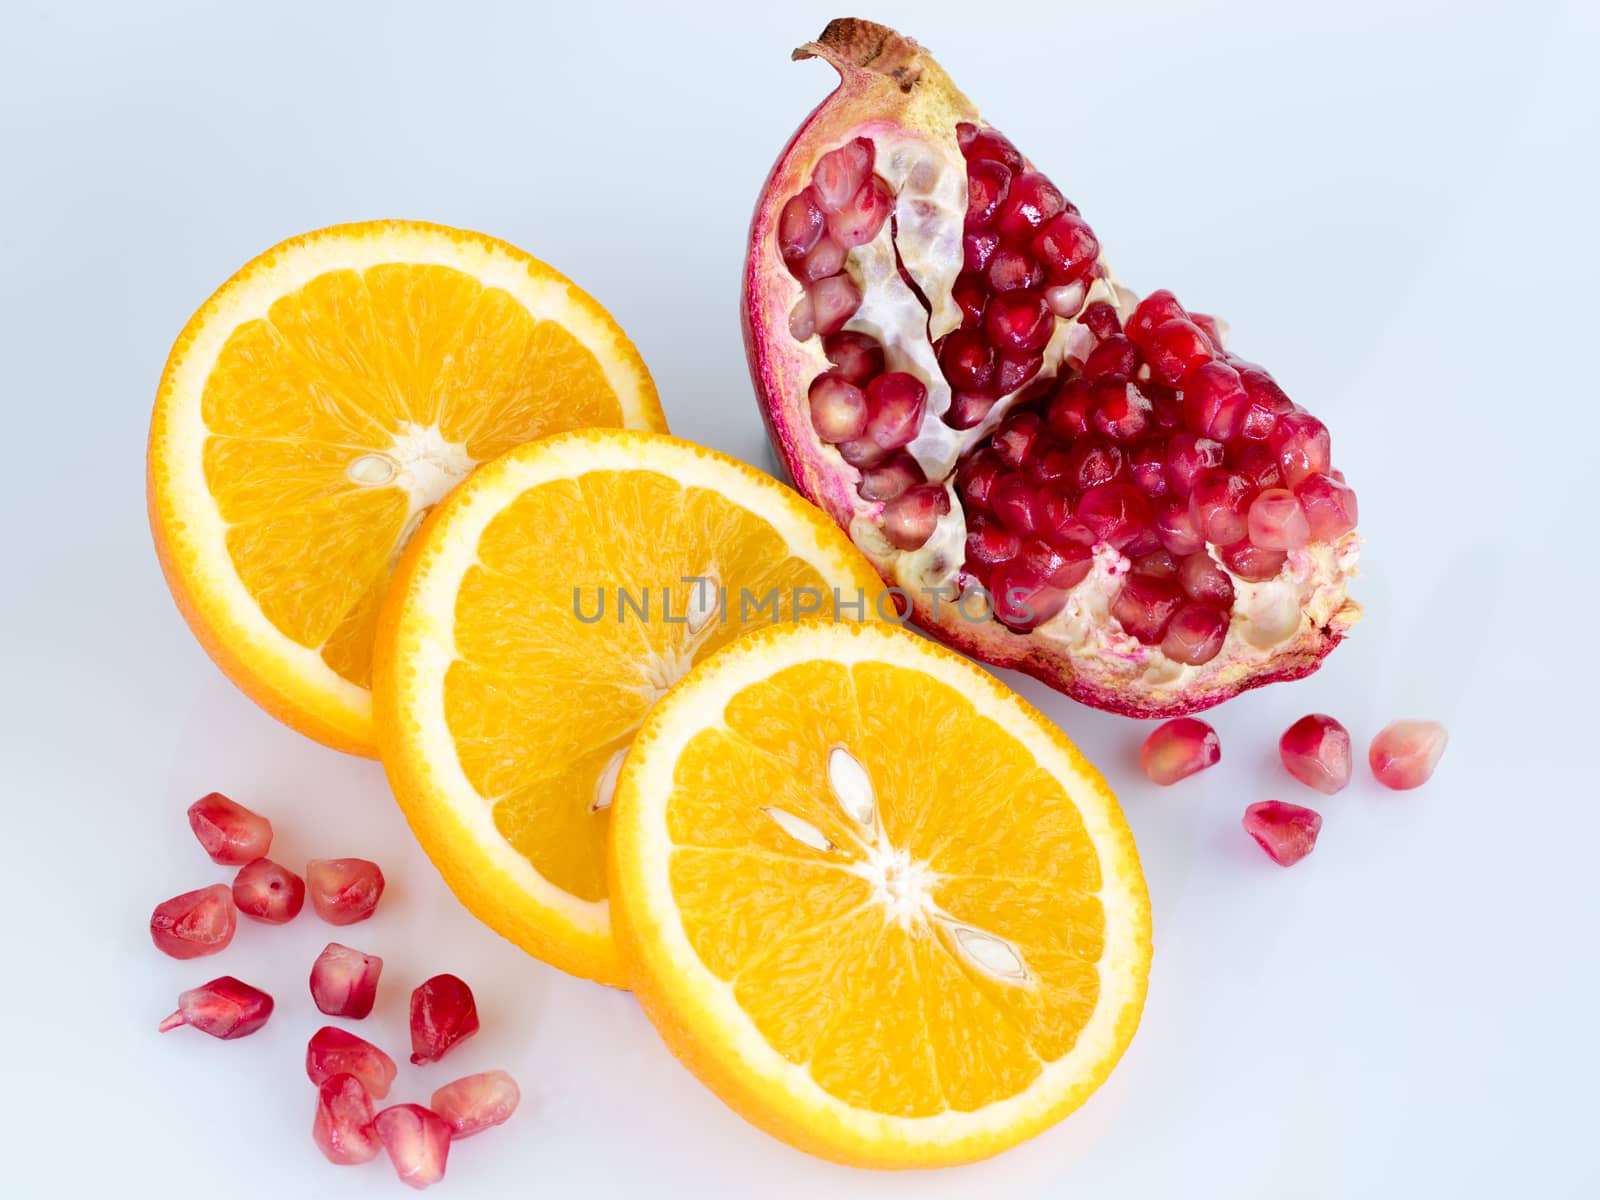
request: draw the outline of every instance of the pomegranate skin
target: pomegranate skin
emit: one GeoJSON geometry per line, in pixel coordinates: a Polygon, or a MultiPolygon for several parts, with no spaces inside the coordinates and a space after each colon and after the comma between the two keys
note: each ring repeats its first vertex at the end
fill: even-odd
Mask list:
{"type": "MultiPolygon", "coordinates": [[[[965,203],[968,166],[958,142],[957,125],[969,125],[1008,148],[1014,178],[1036,169],[980,117],[975,106],[916,42],[873,22],[841,18],[794,54],[797,59],[821,58],[839,71],[840,83],[792,135],[767,178],[751,223],[741,302],[743,335],[757,398],[771,443],[795,486],[847,531],[888,582],[903,588],[910,600],[910,620],[946,644],[989,664],[1019,670],[1093,707],[1143,718],[1167,718],[1203,711],[1245,690],[1312,674],[1358,620],[1361,608],[1342,593],[1344,579],[1354,566],[1355,533],[1331,552],[1338,588],[1306,587],[1300,594],[1300,620],[1270,645],[1255,646],[1246,636],[1269,623],[1240,624],[1214,659],[1169,671],[1159,645],[1142,647],[1114,640],[1067,644],[1053,629],[1012,629],[998,620],[975,621],[951,601],[954,591],[926,592],[930,557],[960,555],[965,536],[936,536],[923,548],[909,549],[884,535],[884,501],[864,498],[857,487],[862,475],[820,438],[811,421],[808,391],[813,378],[832,368],[819,337],[796,340],[789,317],[805,289],[783,261],[778,236],[778,218],[789,201],[807,187],[821,157],[863,138],[877,146],[874,170],[886,174],[895,188],[915,183],[918,167],[933,164],[959,182],[958,202],[965,203]]],[[[922,273],[914,281],[929,311],[930,371],[938,373],[937,338],[946,332],[980,327],[981,319],[961,306],[967,285],[997,251],[990,245],[974,260],[975,234],[969,230],[966,265],[957,259],[933,289],[922,273]]],[[[1009,399],[957,390],[950,397],[930,391],[923,433],[942,416],[961,462],[1009,409],[1009,399]]],[[[1079,304],[1089,346],[1094,345],[1090,320],[1102,321],[1107,307],[1102,289],[1053,309],[1064,323],[1079,304]]],[[[924,204],[895,192],[895,249],[924,204]]],[[[937,588],[971,587],[987,576],[959,563],[935,582],[937,588]]],[[[957,502],[938,527],[957,522],[970,531],[973,513],[957,502]]],[[[1102,257],[1074,285],[1111,280],[1102,257]]],[[[1221,323],[1189,313],[1207,337],[1222,338],[1221,323]]],[[[1035,382],[1043,387],[1057,370],[1048,350],[1035,382]]],[[[964,232],[959,211],[950,230],[958,241],[964,232]]],[[[1182,408],[1157,404],[1152,420],[1182,408]]],[[[845,272],[855,270],[862,247],[852,251],[845,272]]],[[[1051,277],[1044,284],[1047,292],[1067,282],[1051,277]]],[[[1311,578],[1297,561],[1285,568],[1311,578]]],[[[865,331],[871,322],[845,328],[865,331]]]]}

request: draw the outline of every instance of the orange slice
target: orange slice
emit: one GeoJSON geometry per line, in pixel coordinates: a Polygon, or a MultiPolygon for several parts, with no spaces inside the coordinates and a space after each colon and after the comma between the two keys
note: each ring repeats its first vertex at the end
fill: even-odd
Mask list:
{"type": "Polygon", "coordinates": [[[804,625],[759,631],[703,663],[649,714],[618,781],[609,864],[618,943],[641,1003],[676,1054],[716,1093],[754,1124],[801,1149],[848,1164],[878,1167],[938,1166],[984,1158],[1038,1132],[1073,1110],[1106,1078],[1133,1036],[1143,1005],[1151,952],[1148,898],[1134,845],[1117,804],[1102,778],[1042,715],[970,663],[892,625],[804,625]]]}
{"type": "Polygon", "coordinates": [[[604,860],[612,790],[622,761],[648,708],[698,661],[747,630],[831,603],[834,591],[874,612],[883,584],[838,526],[794,492],[731,458],[666,436],[616,431],[584,431],[543,439],[486,464],[435,511],[403,558],[381,615],[374,670],[375,714],[384,766],[416,836],[455,893],[479,918],[535,955],[569,972],[620,986],[624,979],[611,937],[604,860]]]}
{"type": "Polygon", "coordinates": [[[385,221],[332,227],[281,243],[245,266],[195,313],[171,351],[156,399],[148,450],[148,507],[158,555],[176,601],[201,643],[235,683],[275,717],[329,746],[374,755],[369,689],[372,632],[394,559],[425,513],[479,463],[538,436],[588,425],[666,429],[654,386],[633,345],[599,304],[552,268],[507,244],[482,235],[416,222],[385,221]]]}

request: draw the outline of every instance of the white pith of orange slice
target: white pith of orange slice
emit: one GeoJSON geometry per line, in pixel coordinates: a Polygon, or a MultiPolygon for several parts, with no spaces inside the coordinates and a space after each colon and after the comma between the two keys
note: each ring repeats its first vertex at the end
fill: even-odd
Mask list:
{"type": "Polygon", "coordinates": [[[797,589],[865,596],[870,616],[882,591],[881,579],[838,527],[789,488],[729,457],[664,435],[590,429],[543,439],[487,463],[435,510],[402,558],[380,616],[374,663],[375,717],[384,767],[413,831],[452,889],[479,918],[535,955],[571,973],[619,986],[625,982],[611,935],[604,860],[611,792],[623,756],[650,706],[696,662],[750,628],[790,617],[797,589]],[[618,589],[651,605],[648,620],[631,608],[618,620],[618,589]],[[592,618],[602,587],[609,598],[603,619],[592,618]],[[777,607],[760,605],[776,589],[777,607]],[[691,599],[705,597],[689,621],[691,599]],[[685,586],[685,577],[716,581],[685,586]]]}
{"type": "Polygon", "coordinates": [[[478,463],[543,434],[596,424],[666,430],[653,382],[631,342],[600,305],[560,273],[511,245],[480,234],[416,222],[379,221],[326,228],[280,243],[239,270],[194,314],[171,351],[156,399],[148,450],[148,504],[158,556],[180,610],[213,659],[251,698],[283,722],[334,748],[371,756],[376,752],[369,691],[370,647],[378,606],[395,559],[423,515],[478,463]]]}
{"type": "Polygon", "coordinates": [[[652,709],[618,780],[609,863],[617,941],[639,1000],[675,1053],[717,1094],[754,1124],[799,1148],[839,1162],[872,1167],[940,1166],[984,1158],[1038,1132],[1076,1108],[1107,1076],[1131,1040],[1143,1006],[1151,951],[1148,899],[1134,844],[1115,800],[1100,776],[1049,721],[970,662],[892,625],[808,624],[759,630],[708,660],[652,709]]]}

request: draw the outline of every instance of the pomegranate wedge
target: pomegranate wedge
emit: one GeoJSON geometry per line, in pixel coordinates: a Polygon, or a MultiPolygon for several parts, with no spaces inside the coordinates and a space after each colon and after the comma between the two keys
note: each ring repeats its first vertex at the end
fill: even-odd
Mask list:
{"type": "Polygon", "coordinates": [[[755,208],[744,280],[743,317],[749,363],[772,441],[799,489],[831,515],[907,600],[914,621],[944,641],[990,663],[1020,669],[1091,705],[1148,717],[1203,710],[1244,689],[1311,673],[1360,616],[1346,592],[1358,552],[1356,496],[1333,465],[1327,425],[1294,402],[1268,371],[1229,350],[1224,323],[1159,289],[1140,300],[1113,276],[1095,230],[1059,186],[989,124],[920,45],[880,25],[843,18],[795,53],[829,62],[842,80],[782,151],[755,208]]]}

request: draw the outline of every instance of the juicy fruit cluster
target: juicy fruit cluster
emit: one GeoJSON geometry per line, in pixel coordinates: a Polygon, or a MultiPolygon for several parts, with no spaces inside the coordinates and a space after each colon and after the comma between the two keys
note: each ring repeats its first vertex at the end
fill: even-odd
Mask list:
{"type": "Polygon", "coordinates": [[[841,523],[889,581],[904,589],[917,622],[985,661],[1021,668],[1089,703],[1145,716],[1205,708],[1246,687],[1311,672],[1360,614],[1344,593],[1357,551],[1355,495],[1332,463],[1327,426],[1293,402],[1267,371],[1228,352],[1221,323],[1158,290],[1139,302],[1110,275],[1097,235],[1062,191],[975,110],[917,44],[870,22],[840,20],[797,55],[820,55],[841,71],[841,87],[810,117],[774,167],[753,224],[744,301],[750,363],[774,442],[799,487],[841,523]]]}

